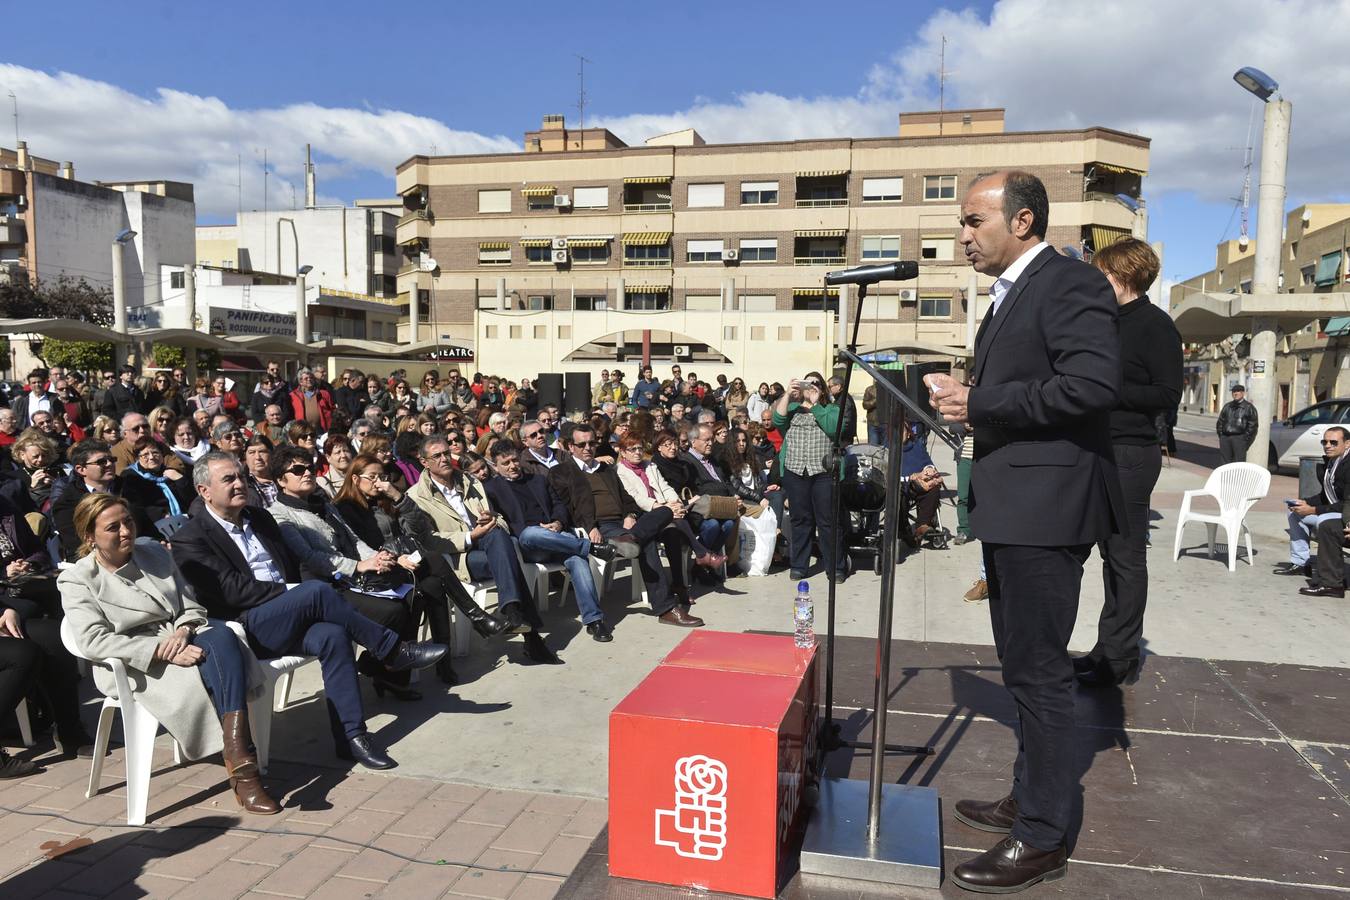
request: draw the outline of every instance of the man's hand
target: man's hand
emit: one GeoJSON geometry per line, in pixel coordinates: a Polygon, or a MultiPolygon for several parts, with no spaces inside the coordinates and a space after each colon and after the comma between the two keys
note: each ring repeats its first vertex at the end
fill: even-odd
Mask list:
{"type": "Polygon", "coordinates": [[[562,523],[556,520],[551,522],[546,523],[541,526],[555,533],[561,533],[563,529],[562,523]]]}
{"type": "Polygon", "coordinates": [[[638,518],[630,514],[624,518],[623,525],[624,530],[631,530],[635,525],[638,518]]]}
{"type": "Polygon", "coordinates": [[[5,609],[0,614],[0,637],[24,638],[21,622],[19,615],[14,609],[5,609]]]}
{"type": "Polygon", "coordinates": [[[1292,512],[1300,516],[1310,516],[1315,514],[1315,509],[1301,498],[1297,503],[1290,507],[1292,512]]]}
{"type": "Polygon", "coordinates": [[[588,539],[591,543],[595,544],[604,543],[604,538],[599,529],[594,527],[589,530],[588,539]]]}
{"type": "Polygon", "coordinates": [[[929,374],[924,377],[924,382],[929,389],[932,403],[939,414],[949,421],[964,423],[968,422],[968,401],[969,387],[946,374],[929,374]]]}

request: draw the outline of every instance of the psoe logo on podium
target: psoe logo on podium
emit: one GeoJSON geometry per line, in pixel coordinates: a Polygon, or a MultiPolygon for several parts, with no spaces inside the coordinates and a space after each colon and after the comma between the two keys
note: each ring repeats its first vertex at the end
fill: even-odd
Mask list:
{"type": "Polygon", "coordinates": [[[727,788],[727,768],[723,762],[702,755],[678,758],[675,765],[674,780],[675,794],[674,809],[659,809],[655,811],[655,844],[672,847],[679,856],[710,861],[722,860],[726,842],[727,822],[726,794],[727,788]]]}

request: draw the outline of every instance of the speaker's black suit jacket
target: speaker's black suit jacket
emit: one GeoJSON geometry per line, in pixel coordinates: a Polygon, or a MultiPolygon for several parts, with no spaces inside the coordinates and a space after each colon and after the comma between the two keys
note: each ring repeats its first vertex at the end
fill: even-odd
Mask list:
{"type": "Polygon", "coordinates": [[[236,620],[247,610],[260,605],[286,592],[288,583],[302,582],[300,566],[287,548],[278,525],[269,512],[257,507],[245,507],[243,515],[283,576],[284,582],[258,581],[232,538],[205,508],[199,497],[190,508],[190,521],[174,534],[171,540],[173,558],[185,578],[193,587],[198,601],[207,609],[208,615],[225,620],[236,620]]]}
{"type": "Polygon", "coordinates": [[[1068,546],[1092,543],[1126,530],[1123,502],[1110,441],[1109,412],[1117,404],[1121,378],[1116,301],[1108,280],[1094,267],[1058,254],[1049,246],[1038,252],[1008,291],[995,315],[987,316],[977,335],[974,377],[968,400],[968,416],[976,437],[968,508],[972,533],[984,542],[1041,546],[1068,546]]]}

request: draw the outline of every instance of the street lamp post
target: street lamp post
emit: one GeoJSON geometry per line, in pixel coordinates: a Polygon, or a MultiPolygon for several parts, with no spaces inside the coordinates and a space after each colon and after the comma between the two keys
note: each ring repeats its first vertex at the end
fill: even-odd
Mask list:
{"type": "MultiPolygon", "coordinates": [[[[137,236],[137,232],[128,228],[119,232],[111,245],[111,253],[113,284],[114,330],[124,337],[127,333],[127,318],[124,267],[124,246],[137,236]]],[[[125,361],[126,345],[120,342],[114,348],[114,364],[119,367],[125,361]]]]}
{"type": "MultiPolygon", "coordinates": [[[[296,281],[296,341],[306,347],[309,342],[309,329],[307,313],[306,288],[306,276],[313,269],[309,264],[298,267],[296,281]]],[[[306,360],[302,357],[301,361],[302,365],[306,360]]]]}
{"type": "MultiPolygon", "coordinates": [[[[1235,81],[1265,103],[1263,127],[1257,226],[1252,292],[1257,295],[1273,295],[1279,291],[1279,282],[1290,127],[1292,115],[1292,103],[1278,96],[1278,83],[1259,69],[1245,67],[1233,75],[1235,81]]],[[[1251,366],[1249,395],[1258,413],[1258,432],[1247,452],[1247,461],[1263,466],[1269,465],[1270,425],[1275,413],[1275,358],[1278,321],[1270,317],[1254,317],[1251,324],[1250,360],[1251,366]]]]}

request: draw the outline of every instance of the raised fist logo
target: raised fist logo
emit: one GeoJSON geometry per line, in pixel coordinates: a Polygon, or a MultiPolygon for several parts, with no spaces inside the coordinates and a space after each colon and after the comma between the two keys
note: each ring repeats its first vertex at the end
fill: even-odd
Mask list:
{"type": "Polygon", "coordinates": [[[722,858],[726,842],[727,816],[726,806],[727,770],[723,762],[701,755],[677,759],[674,776],[675,798],[674,809],[655,811],[655,841],[657,845],[673,847],[677,854],[684,857],[716,861],[722,858]]]}

